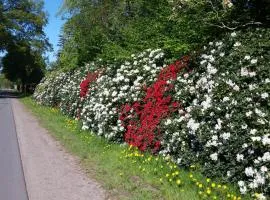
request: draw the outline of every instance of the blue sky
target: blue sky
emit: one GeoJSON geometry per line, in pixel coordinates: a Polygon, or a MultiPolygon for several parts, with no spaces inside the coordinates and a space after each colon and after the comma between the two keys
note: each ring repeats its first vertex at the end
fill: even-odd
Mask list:
{"type": "Polygon", "coordinates": [[[60,16],[56,16],[57,13],[62,4],[63,0],[44,0],[45,6],[44,5],[44,10],[49,14],[48,23],[46,27],[45,28],[45,32],[50,42],[53,46],[53,52],[48,52],[47,54],[49,58],[50,61],[54,61],[56,59],[55,54],[56,54],[58,49],[60,49],[57,47],[60,31],[62,26],[64,22],[61,18],[60,16]]]}

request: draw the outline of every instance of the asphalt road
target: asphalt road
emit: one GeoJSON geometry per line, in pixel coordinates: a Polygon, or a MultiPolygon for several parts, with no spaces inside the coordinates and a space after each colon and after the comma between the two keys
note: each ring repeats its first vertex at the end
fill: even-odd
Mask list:
{"type": "Polygon", "coordinates": [[[28,200],[28,198],[24,176],[22,166],[21,158],[18,143],[15,125],[13,115],[11,101],[9,97],[11,97],[9,92],[0,91],[0,200],[28,200]]]}

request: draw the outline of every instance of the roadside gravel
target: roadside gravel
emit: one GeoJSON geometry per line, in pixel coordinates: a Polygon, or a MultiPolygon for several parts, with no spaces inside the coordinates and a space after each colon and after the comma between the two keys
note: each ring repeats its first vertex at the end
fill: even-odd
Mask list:
{"type": "Polygon", "coordinates": [[[18,138],[21,154],[27,190],[28,190],[29,200],[101,200],[105,199],[105,192],[98,183],[88,178],[80,167],[77,159],[65,151],[62,146],[49,135],[47,130],[41,127],[37,119],[25,109],[25,107],[16,99],[12,99],[12,103],[18,138]]]}

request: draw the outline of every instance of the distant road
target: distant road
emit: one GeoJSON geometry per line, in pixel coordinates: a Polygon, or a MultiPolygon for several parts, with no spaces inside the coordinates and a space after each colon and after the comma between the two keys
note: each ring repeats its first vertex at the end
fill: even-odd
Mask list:
{"type": "Polygon", "coordinates": [[[18,143],[15,125],[13,115],[10,97],[13,97],[11,91],[7,91],[0,90],[0,200],[28,200],[27,191],[26,189],[24,176],[22,166],[20,153],[18,143]]]}

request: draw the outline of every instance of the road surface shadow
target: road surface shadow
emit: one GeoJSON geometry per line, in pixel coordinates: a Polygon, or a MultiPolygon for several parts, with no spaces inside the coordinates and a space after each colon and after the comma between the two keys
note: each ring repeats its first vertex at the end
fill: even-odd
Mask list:
{"type": "Polygon", "coordinates": [[[31,95],[28,94],[23,94],[17,91],[8,89],[0,89],[0,98],[21,98],[26,97],[31,95]]]}

